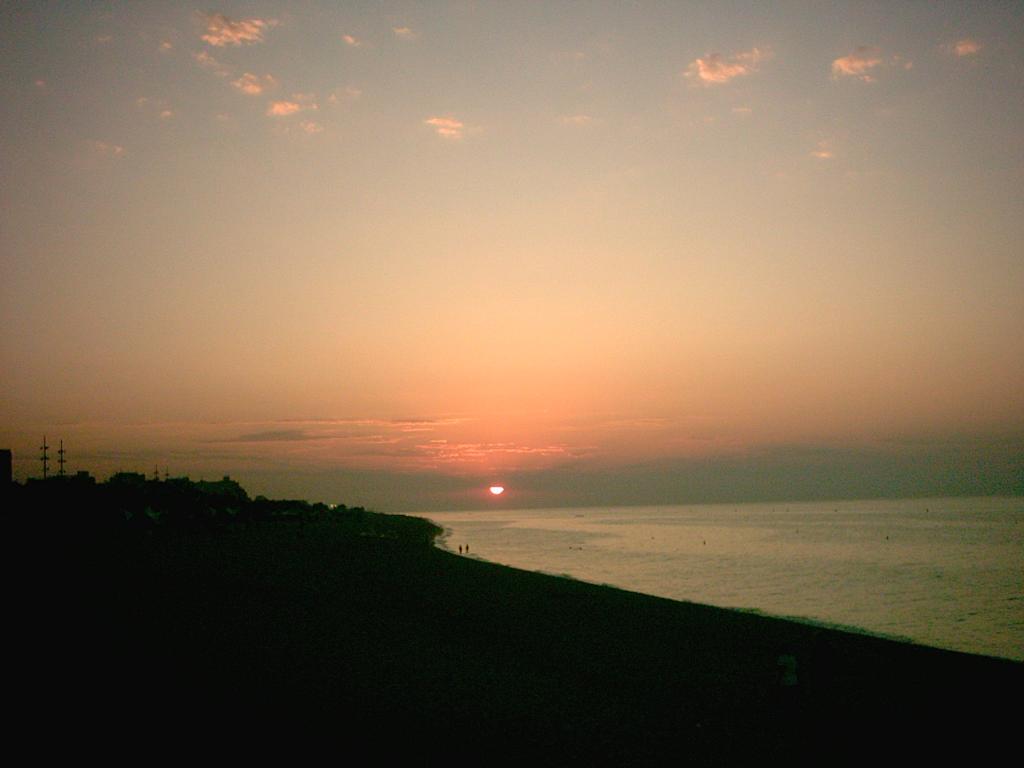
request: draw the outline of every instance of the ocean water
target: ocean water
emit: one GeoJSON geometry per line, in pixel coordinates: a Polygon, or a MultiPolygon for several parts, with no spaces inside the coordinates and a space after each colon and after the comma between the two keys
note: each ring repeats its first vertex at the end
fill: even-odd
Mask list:
{"type": "Polygon", "coordinates": [[[469,544],[470,555],[499,563],[670,598],[748,610],[848,628],[944,648],[1024,660],[1024,498],[947,498],[931,499],[522,510],[495,509],[426,514],[446,530],[439,544],[451,551],[469,544]]]}

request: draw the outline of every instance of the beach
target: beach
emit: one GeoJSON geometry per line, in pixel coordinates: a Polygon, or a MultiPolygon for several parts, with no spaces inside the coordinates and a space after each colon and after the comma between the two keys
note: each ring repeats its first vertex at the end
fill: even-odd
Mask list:
{"type": "Polygon", "coordinates": [[[922,647],[739,612],[658,598],[487,563],[434,548],[418,525],[372,533],[326,521],[275,521],[207,530],[153,531],[140,535],[69,536],[8,527],[4,550],[13,657],[32,661],[16,668],[11,690],[24,705],[20,712],[59,711],[62,725],[101,734],[115,719],[121,732],[137,736],[223,739],[243,727],[273,739],[298,737],[374,748],[382,755],[408,750],[440,760],[564,764],[660,765],[681,760],[694,764],[810,761],[832,749],[835,762],[885,749],[937,754],[954,747],[984,751],[1010,742],[1012,711],[998,702],[1019,692],[1024,672],[1019,663],[922,647]],[[101,700],[120,702],[115,712],[96,704],[101,700]]]}
{"type": "Polygon", "coordinates": [[[549,509],[488,509],[430,514],[429,518],[446,530],[443,539],[451,551],[471,541],[473,554],[490,561],[674,599],[752,611],[948,649],[1024,661],[1024,610],[1021,575],[1024,570],[1024,498],[960,498],[835,500],[823,502],[549,509]]]}

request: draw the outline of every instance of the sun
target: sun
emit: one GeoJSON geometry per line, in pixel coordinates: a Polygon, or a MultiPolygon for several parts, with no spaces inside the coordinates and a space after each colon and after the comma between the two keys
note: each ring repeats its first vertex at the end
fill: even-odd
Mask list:
{"type": "Polygon", "coordinates": [[[489,487],[490,493],[495,496],[499,496],[504,493],[505,489],[503,486],[498,485],[494,485],[489,487]]]}

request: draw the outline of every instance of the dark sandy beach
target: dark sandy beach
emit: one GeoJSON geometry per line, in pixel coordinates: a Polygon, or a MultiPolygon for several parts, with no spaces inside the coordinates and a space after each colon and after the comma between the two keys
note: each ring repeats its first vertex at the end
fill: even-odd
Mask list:
{"type": "Polygon", "coordinates": [[[429,544],[433,531],[423,522],[397,517],[397,523],[370,531],[325,520],[263,522],[215,528],[95,534],[7,524],[4,545],[10,697],[22,702],[8,732],[22,736],[38,726],[85,734],[83,743],[117,743],[127,736],[179,747],[200,736],[258,751],[263,741],[369,748],[377,757],[410,752],[423,761],[543,764],[695,764],[857,762],[888,754],[936,756],[963,749],[979,756],[1014,741],[1015,698],[1024,684],[1023,664],[926,648],[738,612],[679,602],[498,566],[442,551],[429,544]]]}

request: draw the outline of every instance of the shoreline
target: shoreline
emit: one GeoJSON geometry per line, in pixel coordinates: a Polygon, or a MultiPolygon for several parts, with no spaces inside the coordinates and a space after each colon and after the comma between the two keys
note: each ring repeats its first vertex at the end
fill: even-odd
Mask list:
{"type": "Polygon", "coordinates": [[[908,636],[884,633],[867,628],[796,615],[777,614],[757,608],[747,608],[731,606],[721,606],[710,603],[659,595],[608,582],[595,582],[572,574],[530,569],[490,560],[475,553],[457,553],[446,546],[436,547],[447,554],[497,566],[556,579],[563,579],[599,588],[605,588],[645,597],[748,615],[774,620],[795,623],[806,627],[883,640],[889,642],[932,650],[943,651],[986,659],[1022,664],[1024,660],[1008,657],[925,643],[908,636]]]}
{"type": "Polygon", "coordinates": [[[1012,700],[1024,683],[1024,664],[867,636],[526,571],[448,552],[427,541],[413,520],[401,521],[393,536],[387,518],[367,513],[359,528],[325,519],[267,521],[212,529],[147,531],[110,537],[38,529],[4,537],[5,596],[13,606],[13,657],[26,661],[16,669],[10,694],[23,703],[12,732],[33,734],[32,712],[45,710],[57,698],[79,727],[101,733],[109,726],[109,714],[95,700],[96,692],[132,706],[118,708],[119,728],[154,738],[183,722],[226,743],[257,726],[272,739],[296,736],[390,750],[413,744],[417,755],[448,762],[642,765],[812,761],[843,747],[835,762],[898,750],[938,756],[957,746],[979,752],[1013,744],[1015,715],[1000,700],[1012,700]]]}
{"type": "Polygon", "coordinates": [[[988,497],[979,499],[886,500],[884,506],[858,499],[839,509],[814,503],[782,512],[763,502],[718,514],[709,505],[657,507],[649,513],[638,507],[573,509],[483,510],[425,515],[456,541],[472,541],[484,558],[543,573],[566,576],[676,600],[689,601],[795,621],[804,624],[1024,663],[1024,640],[1017,610],[1020,555],[1012,543],[1020,537],[1024,511],[1019,499],[1004,508],[988,497]]]}

